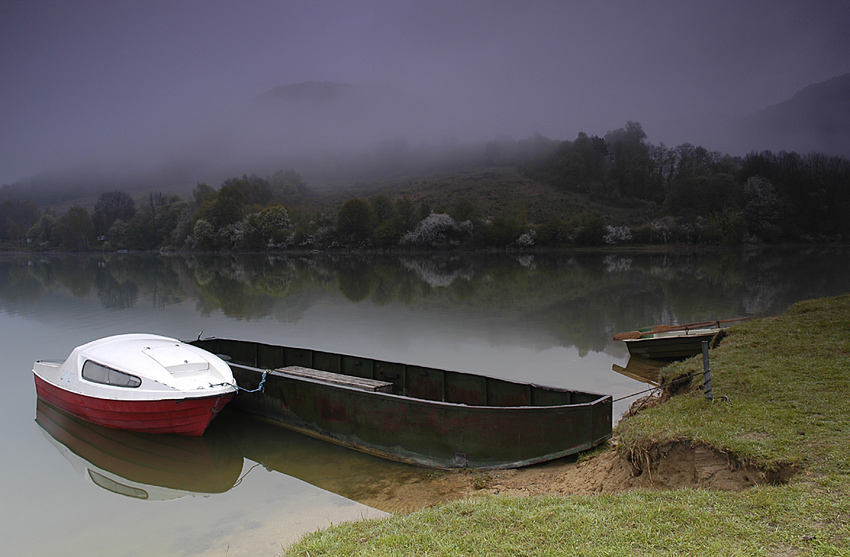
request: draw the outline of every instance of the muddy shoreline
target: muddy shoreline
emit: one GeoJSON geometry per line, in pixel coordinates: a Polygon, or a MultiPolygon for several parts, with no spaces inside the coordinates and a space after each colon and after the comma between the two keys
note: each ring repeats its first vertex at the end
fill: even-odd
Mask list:
{"type": "MultiPolygon", "coordinates": [[[[373,484],[366,493],[359,493],[358,502],[386,512],[406,514],[424,508],[463,498],[492,495],[519,496],[557,496],[614,493],[637,489],[668,489],[695,488],[738,491],[759,485],[777,485],[786,483],[800,470],[793,466],[781,466],[774,470],[762,469],[716,448],[683,440],[644,448],[638,451],[628,451],[621,447],[615,435],[608,443],[585,456],[572,456],[546,463],[516,469],[440,471],[419,469],[409,474],[373,484]]],[[[652,396],[636,401],[627,416],[647,407],[662,403],[671,393],[660,396],[652,396]]]]}
{"type": "Polygon", "coordinates": [[[613,493],[636,489],[662,489],[699,488],[738,491],[758,485],[786,483],[797,471],[789,466],[775,470],[762,470],[741,461],[733,455],[710,447],[682,442],[670,443],[654,448],[641,457],[645,462],[638,464],[618,449],[616,439],[590,457],[579,461],[573,457],[519,469],[488,471],[448,471],[414,474],[401,481],[388,481],[361,495],[359,502],[386,512],[406,514],[423,508],[469,497],[492,495],[521,496],[556,496],[613,493]]]}

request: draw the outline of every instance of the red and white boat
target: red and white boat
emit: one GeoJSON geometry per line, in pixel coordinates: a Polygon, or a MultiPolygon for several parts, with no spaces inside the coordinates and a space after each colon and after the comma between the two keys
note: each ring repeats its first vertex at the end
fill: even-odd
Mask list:
{"type": "Polygon", "coordinates": [[[211,421],[236,393],[235,381],[227,363],[213,354],[175,339],[149,334],[126,334],[103,338],[77,347],[64,362],[41,360],[35,362],[33,370],[37,394],[39,398],[71,414],[100,425],[132,431],[154,433],[168,433],[201,436],[211,421]]]}

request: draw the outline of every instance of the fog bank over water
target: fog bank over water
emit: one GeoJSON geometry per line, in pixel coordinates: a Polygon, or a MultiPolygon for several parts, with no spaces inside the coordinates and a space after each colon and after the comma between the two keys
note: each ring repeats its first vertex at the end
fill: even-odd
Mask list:
{"type": "Polygon", "coordinates": [[[201,3],[79,1],[60,3],[37,0],[0,6],[0,184],[11,184],[37,176],[87,180],[102,176],[104,182],[154,181],[162,188],[254,172],[261,174],[289,166],[326,163],[334,153],[354,158],[396,154],[399,148],[443,150],[498,138],[524,139],[536,133],[555,139],[572,139],[581,131],[601,136],[629,120],[641,122],[651,142],[672,145],[687,142],[737,153],[764,145],[732,141],[723,125],[790,99],[798,90],[850,72],[847,2],[828,0],[812,4],[789,0],[743,4],[726,0],[712,3],[544,2],[523,3],[470,0],[420,3],[327,1],[301,4],[256,0],[236,4],[219,0],[201,3]]]}

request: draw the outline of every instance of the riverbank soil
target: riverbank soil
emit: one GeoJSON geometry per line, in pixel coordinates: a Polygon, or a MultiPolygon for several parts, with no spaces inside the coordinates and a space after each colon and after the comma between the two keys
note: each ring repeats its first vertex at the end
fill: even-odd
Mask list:
{"type": "Polygon", "coordinates": [[[359,502],[387,512],[405,513],[454,500],[481,495],[536,496],[607,493],[615,493],[635,489],[659,489],[702,488],[729,491],[738,491],[758,485],[786,483],[797,470],[790,466],[775,470],[764,470],[744,463],[732,455],[707,446],[684,443],[667,443],[639,456],[626,454],[614,440],[591,456],[579,461],[574,457],[517,469],[486,471],[469,470],[413,474],[400,482],[396,480],[373,486],[371,493],[362,496],[359,502]]]}
{"type": "Polygon", "coordinates": [[[703,488],[727,491],[738,491],[757,485],[785,483],[796,471],[791,466],[775,471],[762,470],[742,462],[733,456],[711,447],[686,443],[673,442],[656,447],[642,455],[626,455],[613,443],[590,458],[578,462],[554,463],[521,469],[472,474],[466,473],[467,480],[462,488],[466,497],[478,492],[516,496],[532,496],[607,493],[612,493],[635,489],[660,489],[703,488]]]}
{"type": "MultiPolygon", "coordinates": [[[[579,495],[621,492],[636,489],[666,489],[697,488],[727,491],[738,491],[760,485],[779,485],[787,483],[801,469],[794,464],[765,469],[746,462],[727,452],[699,443],[670,441],[637,451],[624,448],[616,437],[584,458],[569,457],[546,463],[517,469],[503,470],[423,471],[373,485],[369,493],[362,496],[359,502],[387,512],[405,513],[458,499],[484,495],[526,496],[579,495]]],[[[689,391],[678,386],[675,394],[668,389],[658,396],[652,396],[636,401],[625,419],[637,414],[640,410],[657,406],[672,397],[689,391]]],[[[681,377],[676,377],[670,384],[682,385],[681,377]]]]}

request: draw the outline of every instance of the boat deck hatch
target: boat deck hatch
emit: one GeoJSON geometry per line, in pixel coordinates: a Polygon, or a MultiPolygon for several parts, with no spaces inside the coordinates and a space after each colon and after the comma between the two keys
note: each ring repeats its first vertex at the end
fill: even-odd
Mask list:
{"type": "Polygon", "coordinates": [[[202,372],[209,369],[209,364],[201,355],[193,353],[177,345],[172,346],[163,346],[152,348],[146,348],[142,351],[173,374],[189,374],[193,372],[202,372]]]}

